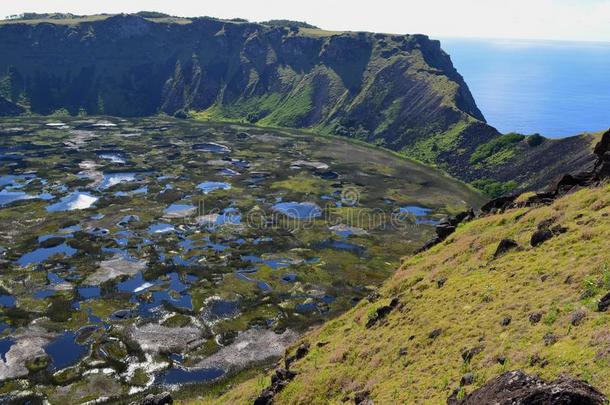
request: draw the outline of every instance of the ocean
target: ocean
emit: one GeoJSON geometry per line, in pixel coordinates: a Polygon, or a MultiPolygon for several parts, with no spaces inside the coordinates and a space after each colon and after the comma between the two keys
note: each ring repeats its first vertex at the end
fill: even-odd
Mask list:
{"type": "Polygon", "coordinates": [[[487,119],[488,123],[504,133],[513,131],[526,134],[538,133],[550,137],[564,137],[588,131],[595,131],[610,128],[610,43],[508,40],[441,39],[442,47],[450,55],[455,67],[467,83],[479,108],[487,119]]]}

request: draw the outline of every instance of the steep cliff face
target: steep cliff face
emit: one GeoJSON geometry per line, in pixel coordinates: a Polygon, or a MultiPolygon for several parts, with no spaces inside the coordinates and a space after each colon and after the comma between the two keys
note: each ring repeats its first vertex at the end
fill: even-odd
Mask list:
{"type": "MultiPolygon", "coordinates": [[[[441,50],[440,43],[422,35],[388,35],[364,33],[334,33],[316,30],[199,18],[184,24],[151,21],[135,15],[119,15],[102,20],[63,24],[41,23],[0,25],[0,71],[4,77],[0,91],[6,101],[34,113],[49,114],[64,108],[71,113],[106,114],[122,116],[146,115],[162,112],[172,114],[180,110],[204,111],[207,117],[221,119],[243,119],[268,125],[311,127],[379,143],[397,149],[432,131],[443,131],[456,122],[468,118],[484,120],[462,78],[453,67],[448,55],[441,50]]],[[[7,107],[0,110],[4,114],[15,114],[22,110],[7,107]]]]}
{"type": "Polygon", "coordinates": [[[529,139],[506,140],[492,127],[487,125],[467,86],[438,42],[423,35],[396,35],[325,31],[305,26],[278,23],[256,24],[241,20],[148,18],[137,15],[115,15],[53,20],[0,22],[0,115],[16,115],[24,113],[51,114],[55,112],[139,116],[160,113],[193,113],[200,119],[246,121],[266,126],[309,128],[319,133],[346,136],[380,145],[441,168],[458,178],[474,184],[493,196],[517,188],[537,188],[546,184],[557,171],[578,170],[589,164],[591,136],[558,141],[546,140],[533,148],[529,139]]]}

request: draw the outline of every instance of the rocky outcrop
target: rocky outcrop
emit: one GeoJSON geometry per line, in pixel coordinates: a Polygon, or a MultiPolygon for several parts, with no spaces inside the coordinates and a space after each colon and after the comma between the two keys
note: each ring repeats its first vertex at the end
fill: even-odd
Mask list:
{"type": "Polygon", "coordinates": [[[596,145],[594,149],[594,156],[595,164],[591,170],[570,174],[565,174],[556,179],[550,186],[547,191],[535,194],[524,200],[518,200],[519,195],[509,195],[494,199],[485,204],[481,209],[481,214],[491,214],[513,208],[543,205],[548,205],[558,198],[563,196],[580,188],[594,186],[606,181],[610,175],[610,129],[602,135],[601,139],[596,145]]]}
{"type": "Polygon", "coordinates": [[[286,368],[277,368],[271,378],[271,384],[263,390],[260,394],[254,401],[254,405],[268,405],[273,403],[273,400],[276,394],[283,390],[297,374],[296,372],[290,370],[291,364],[305,357],[309,351],[309,344],[306,342],[298,346],[294,355],[290,356],[286,355],[284,363],[286,368]]]}
{"type": "Polygon", "coordinates": [[[584,382],[565,376],[551,382],[547,382],[537,377],[528,375],[521,371],[513,371],[502,374],[485,385],[462,399],[457,399],[457,391],[446,401],[450,405],[477,405],[484,404],[507,405],[601,405],[606,403],[606,397],[592,386],[584,382]]]}
{"type": "Polygon", "coordinates": [[[440,243],[443,241],[457,229],[457,227],[460,223],[474,219],[476,216],[473,210],[471,209],[453,216],[448,216],[442,219],[439,223],[435,228],[436,236],[419,249],[417,253],[423,252],[440,243]]]}
{"type": "Polygon", "coordinates": [[[279,393],[290,381],[296,377],[297,373],[289,370],[279,368],[281,369],[276,369],[274,373],[271,378],[271,385],[263,390],[259,396],[254,400],[254,405],[268,405],[272,403],[274,398],[275,394],[279,393]]]}
{"type": "Polygon", "coordinates": [[[593,170],[593,172],[598,179],[610,177],[610,130],[603,135],[601,141],[594,147],[594,152],[598,159],[593,170]]]}
{"type": "Polygon", "coordinates": [[[383,319],[398,306],[399,302],[399,298],[393,298],[388,305],[384,305],[377,308],[374,313],[370,316],[366,324],[366,328],[370,328],[379,322],[383,319]]]}
{"type": "MultiPolygon", "coordinates": [[[[425,251],[443,241],[452,234],[460,223],[479,217],[496,213],[509,209],[532,206],[547,205],[567,194],[580,188],[598,185],[607,180],[610,175],[610,130],[604,133],[594,149],[594,156],[595,164],[592,170],[571,174],[566,174],[562,176],[551,185],[547,191],[535,194],[524,200],[519,200],[518,194],[504,196],[493,199],[482,206],[476,215],[472,209],[454,216],[445,217],[436,227],[436,236],[419,249],[418,253],[425,251]]],[[[554,236],[567,232],[566,228],[559,226],[549,228],[543,224],[532,236],[530,244],[534,247],[538,246],[554,236]]],[[[514,248],[507,239],[499,245],[494,257],[506,252],[506,248],[514,248]]]]}
{"type": "Polygon", "coordinates": [[[519,247],[518,243],[511,239],[502,239],[499,243],[494,254],[494,258],[500,257],[501,256],[509,252],[510,251],[517,249],[519,247]]]}

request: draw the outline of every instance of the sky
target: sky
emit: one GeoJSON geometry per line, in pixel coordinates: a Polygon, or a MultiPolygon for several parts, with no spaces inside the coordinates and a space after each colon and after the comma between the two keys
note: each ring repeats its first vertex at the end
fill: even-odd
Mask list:
{"type": "Polygon", "coordinates": [[[171,0],[105,0],[101,1],[47,0],[1,0],[0,5],[0,17],[26,12],[68,12],[79,14],[134,12],[142,10],[159,11],[178,16],[209,16],[223,18],[245,18],[251,21],[263,21],[271,19],[289,19],[308,22],[325,29],[334,30],[368,31],[400,34],[413,33],[423,33],[437,38],[454,37],[595,41],[610,42],[610,0],[301,0],[297,1],[283,0],[171,0]]]}

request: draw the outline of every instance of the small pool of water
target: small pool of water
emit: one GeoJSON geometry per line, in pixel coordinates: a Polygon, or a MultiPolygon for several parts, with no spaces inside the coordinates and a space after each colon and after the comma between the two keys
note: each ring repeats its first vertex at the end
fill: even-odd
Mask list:
{"type": "Polygon", "coordinates": [[[99,186],[99,189],[104,190],[112,187],[118,184],[133,182],[137,180],[137,174],[134,172],[126,172],[124,173],[112,173],[104,174],[104,178],[99,186]]]}
{"type": "Polygon", "coordinates": [[[214,143],[210,142],[210,143],[193,144],[193,149],[196,151],[208,152],[222,154],[230,153],[231,149],[227,146],[218,143],[214,143]]]}
{"type": "Polygon", "coordinates": [[[46,209],[49,212],[56,212],[77,210],[81,210],[91,208],[97,202],[99,198],[83,192],[74,192],[64,197],[58,202],[54,204],[47,206],[46,209]]]}
{"type": "Polygon", "coordinates": [[[411,214],[417,217],[425,216],[429,215],[432,211],[432,209],[427,208],[419,206],[403,206],[405,207],[400,207],[400,212],[407,213],[411,214]]]}
{"type": "Polygon", "coordinates": [[[213,298],[207,300],[203,313],[204,319],[209,322],[215,322],[220,320],[232,318],[236,316],[240,313],[239,302],[237,301],[224,300],[219,298],[213,298]]]}
{"type": "Polygon", "coordinates": [[[39,248],[31,252],[25,254],[16,261],[20,266],[24,267],[30,264],[37,264],[41,263],[46,260],[55,255],[63,255],[69,257],[73,256],[78,251],[65,243],[63,243],[57,246],[48,248],[39,248]]]}
{"type": "Polygon", "coordinates": [[[14,296],[10,295],[0,295],[0,307],[15,307],[16,303],[16,299],[14,296]]]}
{"type": "Polygon", "coordinates": [[[196,207],[190,204],[173,203],[164,210],[164,214],[168,216],[175,217],[184,217],[192,215],[196,212],[196,207]]]}
{"type": "Polygon", "coordinates": [[[159,223],[149,226],[148,231],[151,234],[163,234],[173,232],[175,231],[175,227],[170,224],[164,223],[159,223]]]}
{"type": "Polygon", "coordinates": [[[140,272],[135,275],[131,277],[124,281],[117,283],[117,290],[124,293],[139,293],[144,291],[154,285],[154,283],[145,280],[142,273],[140,272]]]}
{"type": "Polygon", "coordinates": [[[198,183],[197,189],[198,188],[203,191],[204,194],[208,194],[216,190],[227,190],[231,189],[231,185],[229,183],[223,182],[215,182],[209,181],[211,182],[203,182],[199,184],[198,183]]]}
{"type": "Polygon", "coordinates": [[[257,264],[263,264],[275,269],[282,267],[286,267],[291,265],[295,262],[291,259],[287,258],[281,258],[263,259],[262,257],[254,255],[244,255],[240,257],[242,260],[257,264]]]}
{"type": "Polygon", "coordinates": [[[13,338],[9,337],[5,337],[5,338],[0,339],[0,357],[3,362],[6,362],[6,355],[15,342],[13,338]]]}
{"type": "Polygon", "coordinates": [[[66,280],[55,273],[50,271],[47,274],[47,278],[50,284],[59,284],[65,282],[66,280]]]}
{"type": "Polygon", "coordinates": [[[400,213],[404,213],[409,214],[415,216],[415,220],[416,224],[433,225],[437,225],[440,221],[434,218],[430,218],[430,214],[434,213],[432,209],[419,206],[404,206],[399,209],[400,213]]]}
{"type": "Polygon", "coordinates": [[[55,290],[51,290],[45,289],[46,290],[41,290],[37,291],[33,294],[35,298],[40,299],[44,299],[52,296],[56,294],[56,292],[55,290]]]}
{"type": "Polygon", "coordinates": [[[34,199],[37,197],[33,196],[21,191],[12,191],[2,190],[0,193],[0,206],[5,206],[12,203],[16,201],[34,199]]]}
{"type": "Polygon", "coordinates": [[[224,375],[224,370],[214,368],[196,369],[170,368],[155,377],[155,384],[162,385],[169,385],[188,384],[212,381],[224,375]]]}
{"type": "Polygon", "coordinates": [[[81,286],[83,287],[78,287],[77,290],[79,297],[84,300],[95,298],[99,298],[101,295],[101,291],[100,287],[94,286],[81,286]]]}
{"type": "Polygon", "coordinates": [[[88,352],[88,346],[84,345],[80,345],[76,343],[77,334],[73,332],[65,332],[47,345],[44,350],[49,356],[51,360],[51,368],[55,370],[60,370],[75,364],[88,352]]]}
{"type": "Polygon", "coordinates": [[[295,274],[287,274],[283,276],[281,280],[285,283],[292,283],[297,281],[297,275],[295,274]]]}
{"type": "Polygon", "coordinates": [[[287,217],[295,219],[304,220],[308,219],[309,220],[321,217],[322,213],[321,208],[317,204],[309,202],[282,202],[275,204],[272,208],[273,210],[287,216],[287,217]]]}
{"type": "Polygon", "coordinates": [[[301,304],[297,304],[295,307],[295,311],[302,314],[306,314],[316,312],[318,312],[318,308],[316,304],[314,303],[303,303],[301,304]]]}
{"type": "Polygon", "coordinates": [[[363,255],[365,251],[365,247],[343,240],[326,239],[326,240],[312,243],[312,248],[320,250],[321,249],[328,249],[341,250],[348,251],[355,254],[359,256],[363,255]]]}
{"type": "Polygon", "coordinates": [[[6,175],[0,176],[0,188],[5,188],[5,187],[14,189],[18,188],[22,188],[24,186],[29,182],[36,178],[36,176],[32,174],[27,174],[23,175],[6,175]]]}

